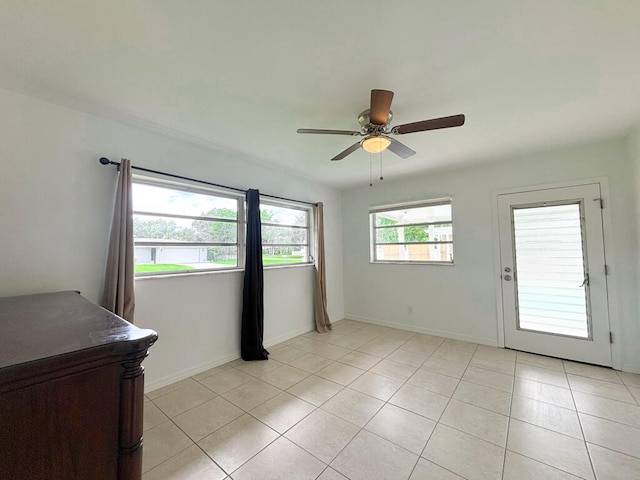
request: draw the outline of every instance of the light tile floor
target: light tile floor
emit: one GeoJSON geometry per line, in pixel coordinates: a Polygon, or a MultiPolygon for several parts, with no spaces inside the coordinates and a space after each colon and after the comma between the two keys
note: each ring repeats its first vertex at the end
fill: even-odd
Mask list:
{"type": "Polygon", "coordinates": [[[356,322],[344,319],[328,334],[307,333],[271,348],[270,360],[261,362],[234,361],[146,394],[143,479],[325,480],[440,479],[640,479],[640,376],[608,369],[356,322]]]}

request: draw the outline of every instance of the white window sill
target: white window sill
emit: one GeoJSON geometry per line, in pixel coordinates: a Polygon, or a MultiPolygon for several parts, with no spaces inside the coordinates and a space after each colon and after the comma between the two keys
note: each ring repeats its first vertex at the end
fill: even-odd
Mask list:
{"type": "Polygon", "coordinates": [[[446,262],[424,261],[372,261],[368,262],[373,265],[373,264],[380,265],[426,265],[447,266],[455,266],[455,262],[446,262]]]}
{"type": "MultiPolygon", "coordinates": [[[[144,275],[136,276],[134,280],[137,281],[143,281],[155,279],[171,278],[182,277],[199,276],[235,273],[239,273],[244,272],[244,268],[230,268],[226,269],[206,270],[173,273],[160,273],[149,275],[144,275]]],[[[263,266],[263,270],[272,270],[306,267],[313,267],[314,263],[301,263],[299,264],[287,264],[263,266]]]]}

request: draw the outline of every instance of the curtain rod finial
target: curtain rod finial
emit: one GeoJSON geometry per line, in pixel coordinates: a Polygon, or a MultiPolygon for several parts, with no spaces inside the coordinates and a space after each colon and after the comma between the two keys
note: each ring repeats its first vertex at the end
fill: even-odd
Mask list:
{"type": "Polygon", "coordinates": [[[109,159],[105,157],[101,157],[99,160],[99,162],[103,165],[107,165],[111,163],[109,159]]]}

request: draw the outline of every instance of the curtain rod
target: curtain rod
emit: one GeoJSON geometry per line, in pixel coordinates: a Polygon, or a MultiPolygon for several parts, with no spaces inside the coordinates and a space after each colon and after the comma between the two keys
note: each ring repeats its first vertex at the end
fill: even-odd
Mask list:
{"type": "MultiPolygon", "coordinates": [[[[132,165],[131,168],[133,169],[179,179],[190,181],[207,185],[231,190],[239,192],[246,193],[246,190],[238,188],[191,178],[141,167],[132,165]]],[[[270,198],[316,206],[317,203],[292,199],[284,197],[260,193],[260,196],[268,197],[270,198]]],[[[120,163],[112,161],[105,157],[101,157],[98,162],[103,165],[115,165],[120,167],[120,163]]]]}

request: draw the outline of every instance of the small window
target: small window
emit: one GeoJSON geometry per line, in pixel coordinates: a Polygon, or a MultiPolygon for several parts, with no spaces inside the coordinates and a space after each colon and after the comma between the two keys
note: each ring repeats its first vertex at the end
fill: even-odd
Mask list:
{"type": "Polygon", "coordinates": [[[430,263],[453,264],[453,239],[451,198],[375,207],[370,209],[371,238],[371,261],[375,263],[430,263]]]}
{"type": "Polygon", "coordinates": [[[281,204],[261,199],[260,211],[261,215],[263,262],[264,267],[279,265],[302,264],[311,262],[310,245],[310,225],[311,211],[309,207],[289,204],[281,204]]]}
{"type": "Polygon", "coordinates": [[[243,204],[243,198],[186,185],[134,179],[132,187],[135,258],[135,270],[136,276],[200,271],[241,267],[239,247],[244,230],[239,230],[238,214],[243,204]]]}

